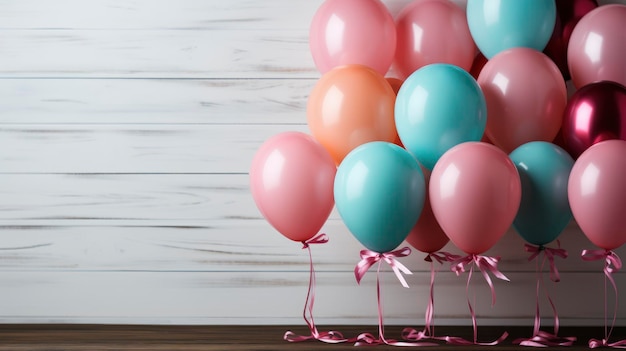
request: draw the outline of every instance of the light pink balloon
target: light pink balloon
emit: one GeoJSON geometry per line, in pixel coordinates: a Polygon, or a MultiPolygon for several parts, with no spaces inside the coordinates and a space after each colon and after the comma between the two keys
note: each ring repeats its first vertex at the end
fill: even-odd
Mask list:
{"type": "Polygon", "coordinates": [[[289,239],[300,242],[305,241],[317,234],[327,219],[334,205],[333,187],[336,170],[334,161],[324,148],[309,135],[298,132],[286,132],[277,135],[264,142],[254,156],[250,171],[250,183],[252,195],[258,208],[269,223],[278,231],[289,239]]]}
{"type": "Polygon", "coordinates": [[[383,3],[378,0],[326,0],[318,9],[312,20],[309,35],[310,50],[317,68],[323,74],[335,67],[348,64],[359,64],[367,66],[377,71],[384,76],[392,63],[396,45],[396,39],[395,24],[393,18],[383,3]]]}
{"type": "MultiPolygon", "coordinates": [[[[434,216],[427,191],[426,194],[424,204],[418,221],[412,229],[406,239],[409,244],[416,249],[422,252],[429,253],[433,253],[443,248],[449,241],[449,239],[439,224],[434,216]]],[[[421,167],[424,174],[427,190],[430,179],[430,172],[426,167],[421,167]]]]}
{"type": "Polygon", "coordinates": [[[460,7],[449,1],[435,0],[422,0],[409,3],[400,13],[396,21],[397,39],[394,67],[398,71],[399,75],[405,79],[416,70],[426,65],[434,63],[447,63],[456,65],[468,71],[471,69],[477,48],[474,43],[469,29],[465,13],[460,7]]]}
{"type": "Polygon", "coordinates": [[[460,249],[469,254],[481,254],[497,243],[511,225],[517,213],[521,199],[521,182],[516,167],[505,152],[492,145],[480,142],[466,142],[451,148],[437,162],[432,172],[429,189],[430,201],[435,217],[451,241],[460,249]]]}
{"type": "Polygon", "coordinates": [[[598,7],[584,15],[574,28],[569,41],[567,53],[568,66],[574,85],[579,88],[595,81],[610,80],[626,86],[626,5],[620,4],[613,4],[598,7]]]}
{"type": "Polygon", "coordinates": [[[582,153],[575,163],[571,171],[568,184],[568,196],[573,216],[584,233],[594,245],[607,250],[613,250],[626,243],[626,141],[617,139],[602,142],[595,144],[582,153]]]}
{"type": "Polygon", "coordinates": [[[508,154],[519,146],[531,141],[544,141],[551,142],[559,132],[562,123],[563,113],[567,103],[567,92],[564,79],[555,63],[544,54],[533,49],[520,47],[507,50],[496,55],[485,64],[480,73],[477,80],[485,96],[488,116],[485,133],[492,142],[508,154]]]}

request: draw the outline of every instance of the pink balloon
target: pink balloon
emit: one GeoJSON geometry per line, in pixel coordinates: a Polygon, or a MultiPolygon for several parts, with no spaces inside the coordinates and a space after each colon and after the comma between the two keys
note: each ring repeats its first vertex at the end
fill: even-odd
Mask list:
{"type": "Polygon", "coordinates": [[[333,185],[336,169],[334,161],[324,148],[309,135],[298,132],[285,132],[272,137],[262,144],[254,156],[250,170],[251,192],[257,206],[268,222],[278,231],[289,239],[300,242],[305,241],[317,234],[327,219],[334,205],[333,185]]]}
{"type": "Polygon", "coordinates": [[[568,196],[573,215],[578,224],[584,233],[594,245],[606,250],[613,250],[626,243],[626,140],[613,139],[595,144],[582,153],[575,163],[571,171],[568,184],[568,196]]]}
{"type": "Polygon", "coordinates": [[[618,4],[600,6],[583,16],[574,28],[570,38],[567,51],[568,66],[575,87],[579,88],[593,82],[607,80],[626,85],[626,5],[618,4]]]}
{"type": "Polygon", "coordinates": [[[562,115],[567,103],[567,92],[564,78],[556,65],[544,54],[533,49],[520,47],[507,50],[496,55],[486,63],[480,73],[477,81],[482,89],[486,99],[488,115],[486,129],[486,134],[493,143],[508,154],[519,146],[531,141],[544,141],[551,142],[557,135],[562,123],[562,115]]]}
{"type": "Polygon", "coordinates": [[[470,33],[465,13],[460,7],[448,1],[436,0],[422,0],[409,3],[400,13],[396,22],[397,42],[394,65],[400,76],[405,79],[412,73],[423,66],[434,63],[447,63],[456,65],[469,72],[477,49],[470,33]]]}
{"type": "MultiPolygon", "coordinates": [[[[433,253],[442,249],[449,241],[449,239],[437,221],[433,213],[429,198],[428,191],[426,191],[424,205],[417,223],[412,229],[406,239],[409,244],[416,249],[422,252],[429,253],[433,253]]],[[[430,172],[426,167],[421,167],[423,172],[427,188],[430,180],[430,172]]]]}
{"type": "Polygon", "coordinates": [[[469,254],[481,254],[496,244],[512,224],[521,201],[521,182],[515,165],[504,152],[492,145],[480,142],[466,142],[453,147],[440,158],[432,172],[429,189],[430,201],[435,217],[451,241],[459,248],[469,254]]]}
{"type": "Polygon", "coordinates": [[[309,38],[310,49],[317,69],[323,74],[335,67],[348,64],[359,64],[367,66],[377,71],[384,76],[392,63],[396,45],[396,39],[395,24],[393,18],[383,3],[378,0],[326,0],[319,8],[314,16],[310,27],[309,38]]]}

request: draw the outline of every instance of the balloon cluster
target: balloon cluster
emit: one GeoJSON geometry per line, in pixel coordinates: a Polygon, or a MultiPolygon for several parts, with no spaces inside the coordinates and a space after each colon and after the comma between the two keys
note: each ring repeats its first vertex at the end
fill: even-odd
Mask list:
{"type": "Polygon", "coordinates": [[[450,240],[467,254],[479,254],[491,248],[512,225],[526,241],[541,246],[554,241],[573,216],[593,243],[610,251],[626,242],[626,231],[622,230],[626,199],[626,67],[626,5],[598,5],[595,0],[540,0],[506,1],[468,0],[466,10],[448,0],[416,0],[409,3],[394,19],[381,0],[325,0],[312,19],[309,41],[311,53],[321,76],[310,93],[307,106],[307,122],[312,135],[291,132],[268,139],[255,156],[250,173],[252,194],[263,215],[277,230],[292,240],[306,241],[322,227],[334,205],[352,234],[368,249],[381,253],[391,251],[405,239],[418,250],[431,253],[440,249],[450,240]],[[568,99],[566,82],[570,77],[576,90],[568,99]]]}

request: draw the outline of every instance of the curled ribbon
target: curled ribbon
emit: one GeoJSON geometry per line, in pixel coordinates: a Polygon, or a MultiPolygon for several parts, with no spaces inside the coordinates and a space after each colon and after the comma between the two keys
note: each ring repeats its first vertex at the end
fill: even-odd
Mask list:
{"type": "Polygon", "coordinates": [[[425,316],[425,326],[423,331],[418,331],[412,328],[404,328],[402,332],[402,338],[411,341],[417,341],[425,339],[436,339],[434,333],[434,326],[432,322],[434,314],[434,284],[436,272],[434,264],[435,261],[441,264],[459,259],[461,256],[451,254],[447,252],[434,252],[432,253],[428,253],[424,260],[430,263],[430,269],[431,273],[430,280],[430,291],[429,302],[426,309],[425,316]]]}
{"type": "Polygon", "coordinates": [[[476,316],[471,302],[469,296],[470,283],[473,272],[473,263],[479,268],[491,290],[492,298],[492,306],[495,305],[496,299],[495,289],[489,274],[490,273],[497,278],[506,281],[510,281],[503,273],[499,271],[497,267],[500,257],[493,257],[471,254],[470,255],[456,259],[451,262],[451,270],[458,275],[465,272],[465,266],[470,265],[466,288],[467,301],[472,320],[473,332],[473,342],[459,337],[453,337],[447,336],[442,339],[453,345],[474,345],[491,346],[496,345],[503,341],[508,337],[508,333],[504,332],[497,340],[487,343],[479,343],[477,340],[477,331],[476,316]]]}
{"type": "Polygon", "coordinates": [[[379,275],[382,261],[388,262],[403,287],[408,288],[408,285],[402,274],[413,274],[408,268],[399,262],[395,258],[408,256],[411,252],[410,248],[406,247],[399,250],[385,253],[379,253],[368,250],[361,250],[360,254],[361,260],[356,266],[354,272],[358,284],[366,273],[376,262],[378,265],[376,275],[377,302],[378,312],[378,329],[379,337],[377,338],[370,333],[362,333],[357,336],[355,346],[372,345],[379,345],[384,344],[394,346],[435,346],[438,344],[432,343],[427,343],[405,342],[385,338],[384,331],[383,308],[381,302],[381,291],[379,275]]]}
{"type": "Polygon", "coordinates": [[[557,241],[558,248],[551,248],[543,246],[535,246],[526,244],[524,249],[531,254],[528,260],[531,261],[537,258],[542,253],[544,254],[540,265],[538,258],[536,262],[536,273],[537,277],[536,290],[536,306],[533,335],[531,338],[514,340],[512,344],[519,344],[523,346],[540,347],[567,346],[572,346],[577,337],[557,337],[559,328],[559,319],[556,307],[545,285],[543,277],[543,270],[546,260],[550,263],[550,277],[553,282],[559,282],[560,278],[554,260],[555,255],[562,258],[567,258],[568,255],[566,250],[560,248],[560,242],[557,241]],[[553,312],[554,320],[554,330],[553,334],[540,330],[540,326],[541,320],[540,316],[539,299],[540,290],[543,285],[546,296],[553,312]]]}
{"type": "Polygon", "coordinates": [[[310,340],[317,340],[328,343],[340,343],[348,341],[340,332],[332,331],[319,332],[314,322],[313,314],[313,310],[315,299],[315,286],[316,282],[311,250],[309,245],[314,244],[323,244],[328,242],[328,235],[321,233],[306,241],[302,242],[303,246],[302,249],[308,250],[310,267],[309,285],[303,312],[303,317],[309,329],[311,334],[307,336],[298,335],[290,331],[288,331],[284,334],[283,339],[289,342],[300,342],[310,340]]]}
{"type": "Polygon", "coordinates": [[[618,271],[622,268],[622,264],[621,260],[617,254],[610,250],[583,250],[581,256],[583,260],[588,261],[604,260],[605,287],[604,296],[605,308],[604,312],[605,326],[604,325],[605,333],[603,340],[591,339],[588,344],[590,348],[606,347],[626,349],[626,339],[611,343],[609,341],[612,332],[616,321],[618,305],[618,290],[613,277],[612,274],[618,271]],[[608,328],[607,317],[607,300],[606,283],[607,279],[611,284],[615,294],[615,298],[613,319],[610,328],[608,328]]]}

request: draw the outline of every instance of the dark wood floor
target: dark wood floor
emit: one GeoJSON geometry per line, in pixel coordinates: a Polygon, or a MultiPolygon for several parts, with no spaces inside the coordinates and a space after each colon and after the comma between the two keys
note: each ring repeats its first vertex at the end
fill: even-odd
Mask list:
{"type": "MultiPolygon", "coordinates": [[[[0,325],[0,350],[44,350],[48,351],[59,350],[200,350],[208,351],[213,350],[325,350],[330,351],[355,350],[354,344],[327,344],[316,341],[309,341],[298,343],[288,343],[281,338],[288,328],[297,333],[305,333],[306,329],[300,326],[293,328],[286,326],[175,326],[99,325],[21,325],[0,325]]],[[[511,328],[479,326],[479,341],[496,339],[505,329],[511,335],[499,346],[462,346],[442,345],[434,346],[433,350],[531,350],[532,348],[512,345],[512,340],[518,337],[526,337],[532,331],[528,328],[513,327],[511,328]]],[[[552,349],[588,350],[587,341],[591,338],[602,338],[603,328],[570,327],[561,329],[560,336],[577,336],[578,340],[573,347],[556,347],[552,349]]],[[[353,337],[362,332],[370,332],[376,335],[377,328],[373,326],[340,326],[331,328],[343,332],[346,337],[353,337]]],[[[472,327],[442,327],[437,328],[438,335],[449,335],[471,337],[472,327]]],[[[399,338],[401,327],[389,326],[385,328],[387,338],[399,338]]],[[[626,338],[626,328],[616,328],[610,341],[626,338]]],[[[398,348],[384,345],[376,348],[382,350],[389,350],[398,348]]],[[[319,327],[320,331],[331,329],[319,327]]]]}

